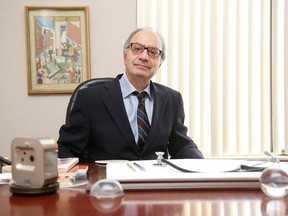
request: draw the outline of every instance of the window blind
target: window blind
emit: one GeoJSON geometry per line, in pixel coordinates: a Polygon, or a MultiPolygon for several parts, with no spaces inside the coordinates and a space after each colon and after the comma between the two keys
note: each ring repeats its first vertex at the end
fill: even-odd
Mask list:
{"type": "Polygon", "coordinates": [[[280,153],[284,147],[288,148],[288,140],[284,135],[288,133],[287,124],[288,116],[283,114],[288,112],[288,88],[283,83],[288,80],[287,71],[288,57],[287,52],[287,28],[287,3],[283,0],[272,1],[268,0],[163,0],[137,0],[137,27],[151,27],[157,30],[166,41],[167,49],[167,58],[153,80],[180,91],[183,97],[186,116],[185,123],[188,127],[190,136],[206,156],[221,157],[221,156],[262,155],[265,150],[280,153]]]}

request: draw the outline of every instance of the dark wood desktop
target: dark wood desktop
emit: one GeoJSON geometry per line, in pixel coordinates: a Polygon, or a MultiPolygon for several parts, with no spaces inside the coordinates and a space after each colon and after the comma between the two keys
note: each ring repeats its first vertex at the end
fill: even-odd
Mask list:
{"type": "Polygon", "coordinates": [[[72,188],[62,188],[54,194],[37,196],[16,196],[11,193],[7,184],[0,187],[0,201],[1,205],[0,210],[2,216],[10,215],[34,216],[59,215],[79,216],[98,215],[143,215],[199,215],[203,216],[208,215],[231,215],[235,216],[240,215],[247,216],[251,215],[255,216],[260,215],[287,215],[287,201],[284,199],[271,199],[265,196],[261,190],[180,190],[126,191],[124,197],[112,200],[98,200],[94,197],[90,197],[84,186],[72,188]]]}
{"type": "Polygon", "coordinates": [[[160,215],[171,215],[183,216],[181,215],[206,216],[231,215],[235,216],[239,215],[247,216],[251,215],[255,216],[259,215],[287,215],[287,209],[288,203],[287,199],[273,199],[269,198],[259,189],[221,189],[197,190],[193,189],[173,190],[134,190],[124,191],[125,195],[121,198],[104,200],[99,200],[90,196],[85,186],[66,188],[61,188],[55,193],[46,195],[28,196],[21,196],[11,194],[9,185],[2,185],[0,188],[0,215],[20,216],[65,215],[69,216],[108,215],[130,215],[134,216],[151,215],[155,216],[160,215]]]}

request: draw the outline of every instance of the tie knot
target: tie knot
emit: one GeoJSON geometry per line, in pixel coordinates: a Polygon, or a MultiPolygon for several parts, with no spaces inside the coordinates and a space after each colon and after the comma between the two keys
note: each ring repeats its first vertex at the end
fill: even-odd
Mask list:
{"type": "Polygon", "coordinates": [[[138,99],[141,103],[144,99],[148,94],[146,91],[138,92],[139,91],[134,91],[132,94],[136,96],[137,96],[138,99]]]}

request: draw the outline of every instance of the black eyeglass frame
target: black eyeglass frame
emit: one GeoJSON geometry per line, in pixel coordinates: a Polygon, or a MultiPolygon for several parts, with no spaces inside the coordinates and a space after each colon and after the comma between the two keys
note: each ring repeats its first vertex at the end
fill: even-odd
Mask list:
{"type": "Polygon", "coordinates": [[[134,54],[139,54],[144,52],[144,50],[147,50],[148,55],[152,58],[155,59],[161,56],[162,52],[162,50],[157,49],[159,48],[153,47],[147,47],[140,43],[130,43],[129,46],[134,54]],[[141,52],[136,51],[132,48],[133,44],[134,46],[135,44],[140,46],[144,48],[143,49],[141,52]],[[153,51],[159,52],[160,53],[156,55],[158,56],[153,55],[153,51]],[[151,54],[151,50],[152,48],[152,52],[151,54]]]}

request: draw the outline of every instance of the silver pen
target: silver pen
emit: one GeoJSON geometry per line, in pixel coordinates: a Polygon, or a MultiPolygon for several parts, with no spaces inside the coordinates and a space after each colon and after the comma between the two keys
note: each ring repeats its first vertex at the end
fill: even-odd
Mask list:
{"type": "Polygon", "coordinates": [[[140,165],[135,162],[133,164],[142,171],[145,171],[146,169],[140,165]]]}
{"type": "Polygon", "coordinates": [[[280,164],[280,161],[269,152],[267,151],[266,151],[263,153],[271,159],[268,159],[272,162],[280,164]]]}

